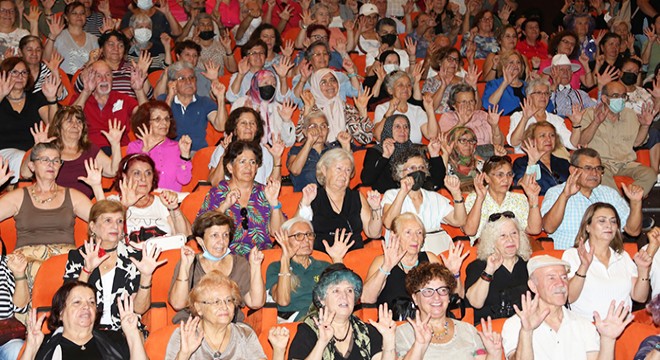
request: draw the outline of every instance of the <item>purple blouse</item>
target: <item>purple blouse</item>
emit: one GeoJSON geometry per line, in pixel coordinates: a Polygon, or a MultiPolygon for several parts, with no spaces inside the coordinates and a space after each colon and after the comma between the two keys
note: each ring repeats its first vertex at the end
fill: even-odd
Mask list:
{"type": "MultiPolygon", "coordinates": [[[[192,178],[192,162],[181,159],[181,155],[177,141],[167,138],[166,140],[153,148],[147,153],[155,163],[159,178],[158,187],[179,192],[182,188],[182,186],[188,184],[192,178]]],[[[143,141],[138,139],[129,143],[127,147],[127,154],[143,153],[142,149],[143,145],[143,141]]]]}
{"type": "MultiPolygon", "coordinates": [[[[272,242],[269,235],[268,228],[272,210],[270,205],[266,198],[264,190],[265,186],[258,183],[254,182],[247,207],[242,209],[239,203],[233,205],[224,213],[234,220],[236,230],[230,243],[229,248],[232,253],[247,257],[252,247],[256,246],[261,250],[272,248],[272,242]],[[242,210],[245,216],[241,214],[242,210]]],[[[230,190],[228,180],[222,180],[216,187],[212,188],[206,196],[197,217],[207,212],[216,210],[225,199],[226,195],[230,190]]]]}

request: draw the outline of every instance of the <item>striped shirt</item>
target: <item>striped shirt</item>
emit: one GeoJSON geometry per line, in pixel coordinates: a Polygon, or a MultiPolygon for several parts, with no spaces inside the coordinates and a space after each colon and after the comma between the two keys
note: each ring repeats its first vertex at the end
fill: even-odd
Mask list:
{"type": "MultiPolygon", "coordinates": [[[[113,76],[112,90],[128,95],[136,99],[135,91],[131,88],[131,73],[132,65],[127,61],[122,61],[119,65],[117,70],[112,70],[113,76]]],[[[74,88],[77,93],[80,93],[84,88],[82,76],[78,76],[74,85],[74,88]]],[[[150,87],[150,89],[147,95],[147,99],[151,97],[153,93],[153,88],[150,87]]]]}
{"type": "MultiPolygon", "coordinates": [[[[39,75],[35,82],[33,92],[34,93],[40,92],[43,83],[48,76],[51,75],[51,71],[45,63],[41,62],[40,64],[39,75]]],[[[61,88],[61,93],[57,96],[57,100],[60,101],[64,99],[68,96],[68,91],[63,85],[61,88]]]]}
{"type": "Polygon", "coordinates": [[[98,37],[102,36],[100,29],[103,25],[103,20],[105,16],[99,12],[93,12],[88,18],[87,16],[86,22],[83,28],[84,31],[98,37]]]}
{"type": "Polygon", "coordinates": [[[16,313],[26,313],[28,309],[28,306],[22,307],[16,307],[13,302],[13,294],[15,290],[15,282],[14,277],[7,265],[7,260],[6,256],[2,256],[2,260],[0,262],[0,319],[4,320],[12,317],[16,313]]]}

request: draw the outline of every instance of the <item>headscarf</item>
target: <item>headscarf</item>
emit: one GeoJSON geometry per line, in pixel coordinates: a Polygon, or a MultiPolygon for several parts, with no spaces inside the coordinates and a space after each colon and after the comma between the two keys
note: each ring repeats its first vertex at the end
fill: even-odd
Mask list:
{"type": "Polygon", "coordinates": [[[264,135],[263,139],[270,139],[271,137],[270,131],[271,127],[271,121],[268,106],[275,101],[275,93],[270,100],[265,100],[260,97],[259,85],[269,77],[273,77],[276,81],[276,93],[278,86],[277,77],[272,71],[263,69],[256,72],[252,78],[250,87],[247,93],[252,103],[252,109],[259,111],[259,112],[265,124],[264,129],[264,135]]]}
{"type": "Polygon", "coordinates": [[[329,126],[328,141],[331,142],[336,140],[338,133],[346,129],[346,122],[344,109],[345,105],[339,96],[339,79],[334,70],[327,68],[316,70],[310,77],[310,90],[315,99],[315,104],[326,116],[329,126]],[[330,72],[338,82],[338,90],[334,97],[329,99],[321,92],[320,85],[321,79],[330,72]]]}
{"type": "MultiPolygon", "coordinates": [[[[381,141],[373,147],[382,153],[383,149],[382,145],[386,139],[393,138],[393,129],[394,121],[398,118],[404,118],[410,130],[410,122],[406,115],[400,114],[391,115],[384,120],[383,128],[381,134],[381,141]]],[[[409,136],[405,143],[399,143],[395,141],[394,146],[394,151],[391,157],[389,157],[393,159],[395,155],[402,152],[415,146],[411,141],[409,136]]]]}
{"type": "MultiPolygon", "coordinates": [[[[477,160],[474,153],[468,156],[464,156],[459,153],[455,146],[449,157],[448,162],[454,170],[457,177],[458,176],[461,182],[470,181],[478,174],[477,165],[477,160]]],[[[455,127],[448,135],[448,142],[457,141],[459,137],[465,134],[470,134],[475,138],[477,137],[472,130],[466,127],[455,127]]]]}

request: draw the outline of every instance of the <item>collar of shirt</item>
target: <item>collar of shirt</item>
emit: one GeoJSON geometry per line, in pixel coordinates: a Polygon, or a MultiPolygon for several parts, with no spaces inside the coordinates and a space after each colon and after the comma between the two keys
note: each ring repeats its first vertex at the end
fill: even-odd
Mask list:
{"type": "MultiPolygon", "coordinates": [[[[178,98],[178,95],[175,95],[173,102],[176,104],[180,105],[182,110],[182,113],[185,114],[186,108],[186,106],[181,103],[178,98]]],[[[193,93],[192,97],[192,101],[187,105],[193,104],[192,103],[196,102],[196,97],[193,93]]]]}
{"type": "Polygon", "coordinates": [[[569,82],[569,84],[565,85],[559,84],[557,88],[557,89],[559,92],[563,92],[564,90],[568,90],[572,89],[569,82]]]}

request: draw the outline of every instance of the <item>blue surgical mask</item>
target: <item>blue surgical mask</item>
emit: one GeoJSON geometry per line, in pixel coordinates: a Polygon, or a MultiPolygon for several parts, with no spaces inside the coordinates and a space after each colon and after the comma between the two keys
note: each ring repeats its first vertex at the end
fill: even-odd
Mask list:
{"type": "Polygon", "coordinates": [[[213,262],[217,262],[220,261],[230,254],[230,251],[228,247],[225,253],[225,254],[220,257],[216,257],[211,254],[206,248],[205,246],[200,243],[200,245],[202,248],[203,252],[202,256],[208,260],[213,262]]]}
{"type": "Polygon", "coordinates": [[[613,113],[617,114],[621,112],[625,107],[625,100],[622,98],[610,98],[609,101],[609,108],[613,113]]]}

